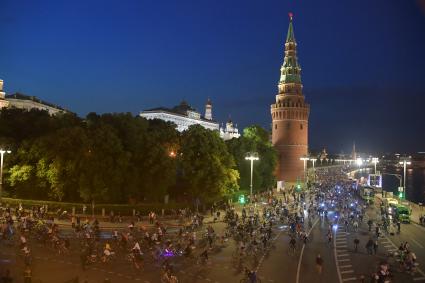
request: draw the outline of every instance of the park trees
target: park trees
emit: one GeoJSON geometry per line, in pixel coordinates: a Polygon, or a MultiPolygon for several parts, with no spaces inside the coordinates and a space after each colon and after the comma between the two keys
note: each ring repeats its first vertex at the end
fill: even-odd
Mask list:
{"type": "Polygon", "coordinates": [[[50,116],[43,111],[34,110],[29,112],[15,109],[3,109],[0,113],[0,146],[7,147],[13,151],[5,160],[4,180],[6,192],[13,197],[63,201],[105,202],[114,203],[159,202],[168,194],[177,199],[193,200],[197,199],[203,202],[215,201],[235,191],[249,180],[249,169],[247,162],[243,159],[246,152],[252,150],[258,151],[261,157],[261,166],[257,163],[255,167],[256,180],[260,182],[257,187],[268,187],[273,181],[266,171],[273,167],[273,154],[267,140],[268,134],[260,128],[253,128],[247,131],[242,138],[233,140],[226,143],[220,138],[217,131],[211,131],[199,126],[193,126],[182,133],[177,131],[174,124],[158,120],[149,120],[127,113],[102,114],[90,113],[82,120],[73,114],[50,116]],[[13,131],[16,125],[22,126],[25,130],[13,131]],[[239,181],[240,170],[243,180],[239,181]]]}
{"type": "Polygon", "coordinates": [[[189,194],[192,199],[198,199],[202,201],[213,201],[238,188],[238,184],[239,174],[236,169],[233,157],[228,151],[224,142],[219,136],[218,132],[208,130],[198,125],[193,125],[186,131],[182,133],[180,153],[181,180],[184,185],[185,191],[189,194]]]}
{"type": "Polygon", "coordinates": [[[259,156],[259,160],[255,162],[253,170],[253,190],[257,192],[274,187],[276,182],[273,172],[277,161],[277,154],[271,144],[269,137],[269,133],[260,126],[254,125],[244,129],[243,134],[240,138],[228,140],[226,143],[229,150],[234,157],[240,176],[239,185],[241,189],[248,189],[250,185],[250,163],[245,158],[248,152],[257,152],[259,156]]]}

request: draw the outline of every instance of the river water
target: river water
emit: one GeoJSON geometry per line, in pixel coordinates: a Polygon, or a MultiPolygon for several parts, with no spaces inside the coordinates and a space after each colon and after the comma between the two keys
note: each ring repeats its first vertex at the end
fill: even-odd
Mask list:
{"type": "MultiPolygon", "coordinates": [[[[406,196],[407,200],[417,203],[425,203],[425,168],[408,168],[406,171],[406,196]]],[[[400,183],[397,177],[390,175],[386,175],[386,173],[403,175],[403,168],[393,168],[381,171],[382,176],[382,185],[384,190],[398,194],[398,187],[400,183]]],[[[367,177],[367,173],[361,173],[361,176],[367,177]]],[[[368,173],[373,173],[373,169],[369,169],[368,173]]]]}

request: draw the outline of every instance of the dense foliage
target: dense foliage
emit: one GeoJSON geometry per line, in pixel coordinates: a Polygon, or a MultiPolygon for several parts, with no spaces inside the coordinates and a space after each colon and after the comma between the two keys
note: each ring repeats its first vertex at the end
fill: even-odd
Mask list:
{"type": "Polygon", "coordinates": [[[277,160],[277,154],[270,141],[269,133],[259,126],[251,126],[244,129],[243,134],[240,138],[228,140],[227,143],[229,150],[234,157],[240,175],[239,184],[240,188],[247,190],[250,188],[250,161],[244,159],[248,153],[258,153],[259,161],[254,161],[253,170],[253,189],[254,193],[275,187],[276,181],[274,174],[274,170],[277,160]]]}
{"type": "Polygon", "coordinates": [[[14,153],[5,155],[4,186],[7,195],[13,197],[63,201],[123,203],[155,202],[162,201],[167,194],[175,199],[187,201],[198,200],[202,202],[216,200],[239,189],[239,186],[249,188],[249,164],[243,159],[246,151],[257,150],[261,159],[254,168],[255,188],[262,189],[271,187],[274,181],[272,174],[275,162],[275,154],[268,141],[268,133],[259,127],[251,127],[246,130],[243,137],[225,143],[216,132],[204,129],[200,126],[193,126],[183,133],[176,131],[174,124],[158,120],[149,120],[129,114],[108,114],[98,115],[90,112],[84,120],[71,113],[49,116],[46,112],[37,110],[25,111],[14,109],[5,109],[0,112],[0,147],[11,149],[14,153]]]}

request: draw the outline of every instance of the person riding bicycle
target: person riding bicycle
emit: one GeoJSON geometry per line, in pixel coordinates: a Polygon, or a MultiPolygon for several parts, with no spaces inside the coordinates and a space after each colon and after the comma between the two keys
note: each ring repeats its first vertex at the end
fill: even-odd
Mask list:
{"type": "Polygon", "coordinates": [[[257,281],[257,276],[256,271],[252,270],[249,269],[245,267],[245,273],[247,277],[248,278],[250,283],[256,283],[257,281]]]}
{"type": "Polygon", "coordinates": [[[206,261],[208,260],[208,249],[206,249],[200,254],[200,258],[206,261]]]}
{"type": "Polygon", "coordinates": [[[109,258],[115,254],[112,250],[112,248],[111,248],[109,243],[106,243],[105,246],[104,251],[104,255],[102,259],[104,263],[105,262],[109,259],[109,258]]]}
{"type": "Polygon", "coordinates": [[[291,249],[295,250],[296,241],[294,237],[291,237],[290,244],[291,249]]]}

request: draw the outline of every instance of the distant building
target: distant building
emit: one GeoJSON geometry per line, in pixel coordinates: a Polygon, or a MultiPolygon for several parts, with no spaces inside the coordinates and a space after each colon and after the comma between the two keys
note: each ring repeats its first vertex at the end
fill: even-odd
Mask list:
{"type": "Polygon", "coordinates": [[[161,107],[142,111],[139,116],[149,119],[159,119],[164,121],[171,122],[177,125],[177,130],[181,132],[186,130],[193,125],[200,125],[209,130],[219,131],[220,137],[225,140],[240,137],[237,126],[230,120],[226,123],[226,127],[219,127],[219,123],[213,119],[212,110],[212,103],[210,99],[208,99],[205,108],[205,115],[203,116],[193,108],[185,101],[183,101],[177,106],[170,108],[161,107]]]}
{"type": "Polygon", "coordinates": [[[3,80],[0,80],[0,109],[7,108],[14,108],[23,109],[28,111],[32,109],[45,110],[51,115],[55,115],[55,114],[67,112],[66,110],[58,106],[41,100],[33,96],[29,96],[22,94],[18,93],[7,95],[3,91],[3,80]]]}
{"type": "Polygon", "coordinates": [[[219,124],[212,119],[212,105],[209,99],[206,105],[206,111],[205,116],[203,116],[193,108],[185,101],[183,101],[177,106],[170,108],[161,107],[142,111],[139,116],[149,119],[158,119],[173,123],[177,125],[177,130],[181,132],[187,130],[190,126],[195,125],[200,125],[205,128],[211,130],[219,130],[219,124]]]}
{"type": "Polygon", "coordinates": [[[7,107],[8,107],[9,103],[6,99],[5,101],[5,92],[3,92],[3,80],[0,80],[0,109],[7,107]]]}
{"type": "Polygon", "coordinates": [[[355,142],[353,142],[352,154],[351,155],[352,160],[357,160],[357,155],[355,142]]]}
{"type": "Polygon", "coordinates": [[[225,127],[220,127],[220,137],[224,140],[229,140],[235,138],[239,138],[240,136],[237,126],[233,124],[232,120],[228,119],[230,120],[227,122],[225,127]]]}
{"type": "Polygon", "coordinates": [[[29,111],[35,109],[47,111],[51,115],[55,115],[59,113],[69,112],[64,109],[58,106],[39,99],[33,96],[29,96],[19,93],[14,93],[16,94],[6,95],[6,99],[9,103],[8,108],[14,108],[23,109],[29,111]]]}

